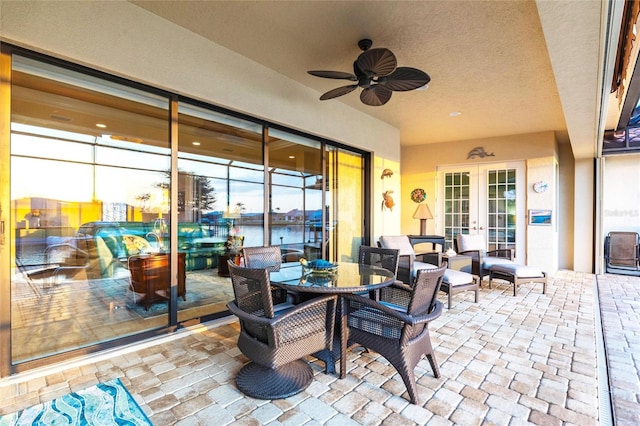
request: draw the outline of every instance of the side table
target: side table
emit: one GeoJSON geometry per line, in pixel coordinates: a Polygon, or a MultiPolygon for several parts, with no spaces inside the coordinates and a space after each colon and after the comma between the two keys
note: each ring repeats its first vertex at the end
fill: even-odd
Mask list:
{"type": "Polygon", "coordinates": [[[236,265],[240,265],[241,252],[235,251],[226,251],[219,254],[218,257],[218,275],[222,277],[230,277],[230,274],[228,266],[228,260],[232,259],[236,265]]]}
{"type": "Polygon", "coordinates": [[[446,261],[448,264],[448,269],[456,270],[471,273],[472,261],[472,256],[466,255],[461,255],[457,254],[452,256],[450,256],[445,253],[437,253],[428,253],[422,254],[424,261],[425,262],[434,264],[439,265],[442,261],[446,261]]]}

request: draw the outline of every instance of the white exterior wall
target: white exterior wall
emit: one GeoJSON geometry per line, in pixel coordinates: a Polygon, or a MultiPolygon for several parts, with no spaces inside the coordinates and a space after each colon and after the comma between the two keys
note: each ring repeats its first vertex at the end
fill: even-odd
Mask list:
{"type": "Polygon", "coordinates": [[[527,218],[530,210],[552,210],[552,225],[533,225],[527,224],[527,250],[526,263],[540,268],[549,274],[555,273],[558,268],[558,211],[557,204],[558,184],[556,179],[557,163],[554,156],[527,160],[527,218]],[[541,193],[534,191],[533,186],[537,182],[544,182],[548,183],[548,189],[541,193]]]}
{"type": "Polygon", "coordinates": [[[575,165],[575,176],[574,183],[575,187],[574,212],[574,271],[581,272],[591,273],[593,268],[593,238],[594,210],[594,197],[593,193],[594,183],[594,159],[587,159],[585,160],[576,160],[575,165]]]}

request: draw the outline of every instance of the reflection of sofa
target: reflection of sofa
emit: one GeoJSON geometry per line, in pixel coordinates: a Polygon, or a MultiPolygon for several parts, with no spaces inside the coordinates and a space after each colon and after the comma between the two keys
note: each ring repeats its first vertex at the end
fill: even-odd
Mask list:
{"type": "MultiPolygon", "coordinates": [[[[164,301],[169,299],[170,276],[169,269],[170,254],[156,254],[154,255],[134,255],[128,258],[129,269],[131,274],[131,288],[134,294],[135,303],[143,303],[147,311],[151,304],[157,301],[164,301]]],[[[185,253],[178,253],[178,279],[177,294],[186,300],[185,253]]]]}
{"type": "MultiPolygon", "coordinates": [[[[144,254],[157,249],[157,240],[153,233],[153,223],[141,222],[89,222],[81,226],[76,235],[76,244],[79,249],[89,252],[92,247],[98,244],[102,246],[101,239],[115,258],[124,260],[133,255],[144,254]],[[146,240],[146,244],[140,242],[146,240]]],[[[185,264],[186,270],[204,269],[217,267],[218,254],[224,251],[226,238],[210,237],[206,226],[196,223],[178,223],[178,251],[185,254],[185,264]]],[[[169,243],[169,235],[164,235],[164,242],[169,243]]]]}

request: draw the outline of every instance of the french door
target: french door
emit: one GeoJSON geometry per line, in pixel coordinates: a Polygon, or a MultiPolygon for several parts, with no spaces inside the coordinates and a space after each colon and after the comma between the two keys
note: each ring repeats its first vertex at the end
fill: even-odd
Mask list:
{"type": "Polygon", "coordinates": [[[510,162],[508,163],[495,163],[467,166],[450,166],[438,168],[438,229],[443,230],[447,247],[453,247],[453,241],[458,234],[484,234],[488,250],[500,248],[515,248],[516,260],[524,258],[526,216],[525,211],[526,198],[524,173],[525,167],[523,162],[510,162]]]}

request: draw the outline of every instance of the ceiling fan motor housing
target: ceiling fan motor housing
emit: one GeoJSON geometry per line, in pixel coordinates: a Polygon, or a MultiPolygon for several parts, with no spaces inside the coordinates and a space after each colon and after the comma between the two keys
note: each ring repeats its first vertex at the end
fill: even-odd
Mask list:
{"type": "Polygon", "coordinates": [[[369,49],[372,45],[373,43],[371,39],[363,39],[358,42],[358,44],[359,48],[363,51],[365,51],[369,49]]]}

